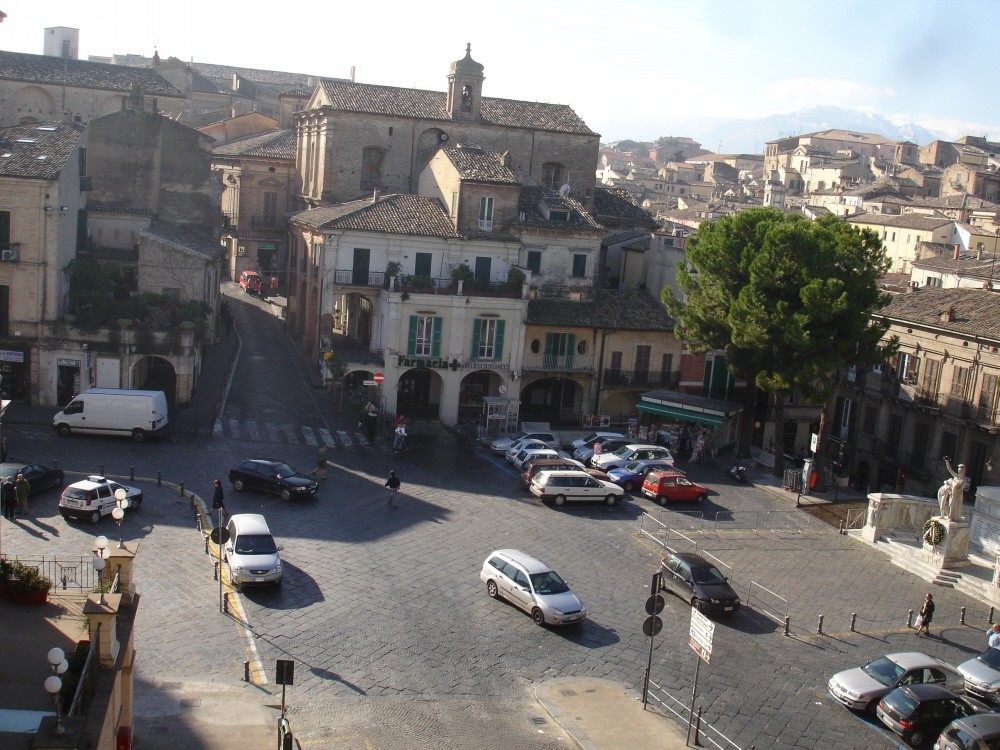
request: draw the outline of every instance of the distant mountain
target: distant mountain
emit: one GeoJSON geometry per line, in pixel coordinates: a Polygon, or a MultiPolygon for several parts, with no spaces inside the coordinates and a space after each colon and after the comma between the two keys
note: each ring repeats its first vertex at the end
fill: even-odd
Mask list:
{"type": "Polygon", "coordinates": [[[704,131],[690,132],[689,135],[708,149],[720,153],[762,153],[766,142],[785,137],[830,129],[841,129],[881,135],[894,140],[908,140],[922,146],[936,139],[945,137],[914,123],[895,124],[877,114],[826,106],[820,106],[789,113],[751,120],[737,119],[721,123],[704,131]]]}

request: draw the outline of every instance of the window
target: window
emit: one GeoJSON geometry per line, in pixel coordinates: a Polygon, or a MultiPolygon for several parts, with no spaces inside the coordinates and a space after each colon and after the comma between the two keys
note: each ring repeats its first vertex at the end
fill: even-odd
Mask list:
{"type": "Polygon", "coordinates": [[[491,257],[476,257],[474,275],[477,280],[489,282],[491,278],[491,257]]]}
{"type": "Polygon", "coordinates": [[[899,357],[898,378],[902,383],[915,385],[917,382],[917,378],[919,367],[919,359],[915,354],[909,353],[901,353],[899,357]]]}
{"type": "Polygon", "coordinates": [[[473,322],[472,360],[501,360],[503,355],[503,342],[505,321],[496,319],[480,319],[473,322]]]}
{"type": "Polygon", "coordinates": [[[876,407],[872,406],[866,406],[864,412],[862,424],[862,432],[867,435],[874,436],[876,427],[878,411],[876,407]]]}
{"type": "Polygon", "coordinates": [[[576,342],[575,334],[555,333],[547,333],[545,337],[544,365],[546,369],[572,369],[572,363],[576,342]]]}
{"type": "Polygon", "coordinates": [[[586,276],[587,255],[583,254],[573,254],[572,271],[572,276],[578,278],[582,278],[586,276]]]}
{"type": "Polygon", "coordinates": [[[430,278],[432,274],[432,254],[430,253],[415,252],[414,275],[420,277],[430,278]]]}
{"type": "Polygon", "coordinates": [[[996,405],[997,386],[998,376],[995,374],[984,374],[979,400],[979,406],[980,418],[985,419],[992,420],[996,405]]]}
{"type": "Polygon", "coordinates": [[[534,274],[540,274],[541,258],[541,251],[535,250],[528,250],[526,258],[526,268],[534,274]]]}
{"type": "Polygon", "coordinates": [[[964,399],[966,394],[969,371],[969,368],[957,366],[952,367],[953,376],[951,386],[950,395],[959,399],[964,399]]]}
{"type": "Polygon", "coordinates": [[[543,164],[542,173],[542,183],[544,187],[553,190],[557,190],[565,183],[564,174],[564,168],[562,164],[553,162],[548,162],[543,164]]]}
{"type": "Polygon", "coordinates": [[[480,198],[479,223],[479,231],[492,231],[494,211],[494,198],[485,196],[480,198]]]}
{"type": "Polygon", "coordinates": [[[917,422],[914,426],[913,445],[911,453],[910,464],[916,466],[922,466],[926,460],[930,434],[930,426],[921,422],[917,422]]]}
{"type": "Polygon", "coordinates": [[[926,286],[931,287],[942,287],[942,281],[941,277],[927,277],[926,282],[926,286]]]}
{"type": "Polygon", "coordinates": [[[637,345],[635,353],[635,358],[634,371],[636,383],[644,383],[648,381],[648,376],[650,363],[651,345],[637,345]]]}
{"type": "Polygon", "coordinates": [[[956,455],[957,445],[957,435],[949,432],[942,432],[941,441],[941,446],[940,455],[945,456],[953,457],[956,455]]]}
{"type": "Polygon", "coordinates": [[[263,193],[263,209],[262,222],[264,227],[272,227],[276,226],[277,220],[277,202],[278,196],[277,192],[268,191],[263,193]]]}
{"type": "Polygon", "coordinates": [[[663,385],[669,384],[672,370],[672,353],[663,353],[661,359],[661,363],[660,384],[663,385]]]}
{"type": "Polygon", "coordinates": [[[376,147],[367,147],[363,150],[362,165],[361,188],[365,190],[371,190],[380,186],[382,179],[382,167],[383,153],[381,149],[376,147]]]}
{"type": "Polygon", "coordinates": [[[437,316],[428,316],[414,315],[409,317],[409,325],[407,355],[411,357],[440,357],[440,350],[442,325],[443,319],[437,316]]]}
{"type": "Polygon", "coordinates": [[[921,381],[921,389],[924,395],[932,398],[936,397],[938,386],[938,375],[940,367],[940,362],[929,358],[925,360],[924,372],[921,381]]]}

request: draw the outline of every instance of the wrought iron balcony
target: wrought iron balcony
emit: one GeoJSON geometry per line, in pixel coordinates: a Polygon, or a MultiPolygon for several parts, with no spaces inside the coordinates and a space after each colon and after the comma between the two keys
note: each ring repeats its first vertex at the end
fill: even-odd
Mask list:
{"type": "Polygon", "coordinates": [[[336,270],[335,273],[334,283],[338,285],[351,286],[359,286],[381,288],[385,285],[385,273],[381,271],[377,272],[347,269],[345,270],[336,270]]]}
{"type": "Polygon", "coordinates": [[[603,386],[627,386],[648,387],[652,386],[670,389],[675,389],[679,383],[680,373],[676,371],[651,371],[647,370],[641,371],[629,371],[606,368],[604,371],[603,386]]]}
{"type": "Polygon", "coordinates": [[[588,356],[527,354],[523,357],[522,368],[527,371],[569,373],[593,373],[595,370],[592,358],[588,356]]]}

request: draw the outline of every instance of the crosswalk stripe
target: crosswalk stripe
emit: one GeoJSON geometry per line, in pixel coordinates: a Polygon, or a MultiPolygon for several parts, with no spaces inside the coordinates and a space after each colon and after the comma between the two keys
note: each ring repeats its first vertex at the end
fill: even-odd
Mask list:
{"type": "Polygon", "coordinates": [[[353,442],[348,432],[342,430],[338,430],[337,435],[340,440],[343,444],[346,449],[350,449],[353,448],[353,442]]]}
{"type": "Polygon", "coordinates": [[[325,428],[319,428],[318,431],[322,440],[324,445],[329,448],[336,448],[337,446],[329,429],[325,428]]]}
{"type": "Polygon", "coordinates": [[[230,431],[233,437],[237,439],[241,437],[239,420],[235,419],[230,419],[229,421],[230,431]]]}
{"type": "Polygon", "coordinates": [[[319,444],[315,436],[313,431],[310,427],[303,425],[301,428],[305,441],[308,446],[315,447],[319,444]]]}
{"type": "Polygon", "coordinates": [[[358,442],[359,446],[364,447],[369,447],[369,442],[364,434],[356,431],[355,436],[358,442]]]}
{"type": "Polygon", "coordinates": [[[298,445],[300,443],[297,431],[293,425],[289,425],[285,424],[283,428],[288,444],[298,445]]]}
{"type": "Polygon", "coordinates": [[[249,439],[255,441],[260,441],[260,434],[256,420],[246,420],[245,423],[249,439]]]}
{"type": "Polygon", "coordinates": [[[277,425],[269,422],[265,424],[265,426],[268,436],[269,441],[274,443],[281,442],[281,434],[277,425]]]}

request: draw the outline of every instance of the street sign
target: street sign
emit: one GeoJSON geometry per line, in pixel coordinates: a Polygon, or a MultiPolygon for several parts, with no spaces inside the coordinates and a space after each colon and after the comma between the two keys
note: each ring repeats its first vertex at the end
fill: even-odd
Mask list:
{"type": "Polygon", "coordinates": [[[657,635],[661,631],[663,623],[660,617],[653,615],[648,617],[644,620],[642,628],[644,635],[651,637],[657,635]]]}
{"type": "Polygon", "coordinates": [[[665,603],[663,595],[652,595],[648,597],[645,603],[645,610],[648,615],[657,615],[664,609],[665,603]]]}
{"type": "Polygon", "coordinates": [[[276,680],[275,684],[288,685],[294,684],[294,660],[288,660],[278,659],[276,662],[276,680]]]}
{"type": "Polygon", "coordinates": [[[384,374],[381,372],[376,372],[373,377],[374,382],[377,384],[382,384],[384,380],[384,374]]]}
{"type": "Polygon", "coordinates": [[[689,632],[689,645],[706,663],[710,663],[715,624],[692,606],[691,613],[691,620],[689,632]]]}
{"type": "Polygon", "coordinates": [[[363,383],[364,386],[375,386],[379,384],[374,380],[364,380],[363,383]]]}
{"type": "Polygon", "coordinates": [[[225,528],[220,526],[212,529],[209,536],[212,542],[218,545],[224,545],[230,540],[230,532],[225,528]]]}

